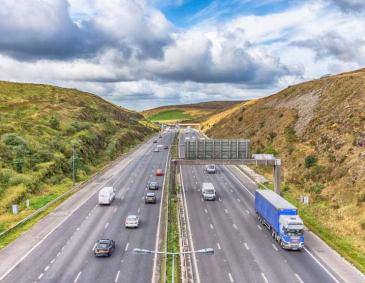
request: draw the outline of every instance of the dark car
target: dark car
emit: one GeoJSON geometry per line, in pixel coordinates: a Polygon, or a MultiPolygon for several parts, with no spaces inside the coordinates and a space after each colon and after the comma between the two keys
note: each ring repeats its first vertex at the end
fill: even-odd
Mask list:
{"type": "Polygon", "coordinates": [[[111,256],[111,255],[115,248],[115,244],[114,240],[108,239],[101,239],[96,242],[96,243],[94,251],[95,256],[111,256]]]}
{"type": "Polygon", "coordinates": [[[164,145],[164,149],[168,149],[168,145],[164,145]]]}
{"type": "Polygon", "coordinates": [[[148,187],[149,190],[157,190],[159,189],[159,185],[158,182],[150,181],[152,182],[149,182],[147,187],[148,187]]]}
{"type": "Polygon", "coordinates": [[[159,140],[154,140],[153,143],[157,143],[158,141],[159,140]]]}
{"type": "Polygon", "coordinates": [[[157,199],[156,198],[156,194],[154,193],[147,193],[145,198],[145,202],[146,204],[149,203],[156,203],[157,199]]]}

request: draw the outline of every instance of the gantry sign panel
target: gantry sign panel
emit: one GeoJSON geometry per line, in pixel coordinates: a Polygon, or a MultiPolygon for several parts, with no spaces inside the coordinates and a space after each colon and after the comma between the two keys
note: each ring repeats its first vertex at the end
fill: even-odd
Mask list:
{"type": "Polygon", "coordinates": [[[196,159],[226,159],[224,160],[233,159],[237,160],[242,159],[249,159],[250,157],[249,153],[250,149],[250,140],[224,139],[198,139],[196,140],[185,140],[185,159],[193,160],[196,159]]]}

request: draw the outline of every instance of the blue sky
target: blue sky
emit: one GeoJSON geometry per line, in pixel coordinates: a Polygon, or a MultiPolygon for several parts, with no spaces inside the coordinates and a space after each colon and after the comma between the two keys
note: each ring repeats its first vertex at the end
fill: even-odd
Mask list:
{"type": "Polygon", "coordinates": [[[219,21],[226,21],[238,16],[247,15],[258,15],[260,16],[281,11],[289,8],[295,1],[281,0],[264,0],[260,1],[254,0],[234,0],[230,1],[224,0],[186,0],[179,3],[162,4],[158,5],[169,20],[179,27],[186,28],[204,21],[210,20],[219,21]]]}
{"type": "Polygon", "coordinates": [[[169,104],[178,104],[214,100],[244,100],[266,96],[296,83],[316,78],[329,73],[333,74],[365,67],[365,0],[171,0],[44,0],[40,1],[18,0],[2,0],[0,12],[0,80],[55,84],[60,86],[76,88],[97,94],[113,102],[132,109],[139,110],[169,104]]]}

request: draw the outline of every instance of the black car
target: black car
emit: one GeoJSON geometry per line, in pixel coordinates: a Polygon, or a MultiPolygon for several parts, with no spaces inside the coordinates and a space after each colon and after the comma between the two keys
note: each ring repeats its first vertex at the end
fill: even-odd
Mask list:
{"type": "Polygon", "coordinates": [[[158,182],[152,181],[150,182],[149,182],[147,187],[148,187],[149,190],[157,190],[159,189],[159,185],[158,182]]]}
{"type": "Polygon", "coordinates": [[[159,140],[154,140],[153,143],[157,143],[158,141],[159,140]]]}
{"type": "Polygon", "coordinates": [[[145,201],[146,205],[148,203],[155,203],[157,202],[156,195],[155,193],[147,193],[145,197],[145,201]]]}
{"type": "Polygon", "coordinates": [[[95,256],[111,256],[111,255],[115,248],[115,244],[114,240],[108,239],[101,239],[96,242],[96,243],[94,251],[95,256]]]}

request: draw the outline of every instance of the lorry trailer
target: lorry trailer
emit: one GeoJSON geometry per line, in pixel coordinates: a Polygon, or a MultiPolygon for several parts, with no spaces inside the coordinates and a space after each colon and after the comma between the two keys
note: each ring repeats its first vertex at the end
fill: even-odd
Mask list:
{"type": "Polygon", "coordinates": [[[259,221],[269,229],[273,238],[285,249],[300,250],[304,247],[304,224],[298,214],[298,209],[275,192],[268,190],[259,189],[255,191],[255,210],[259,221]]]}

